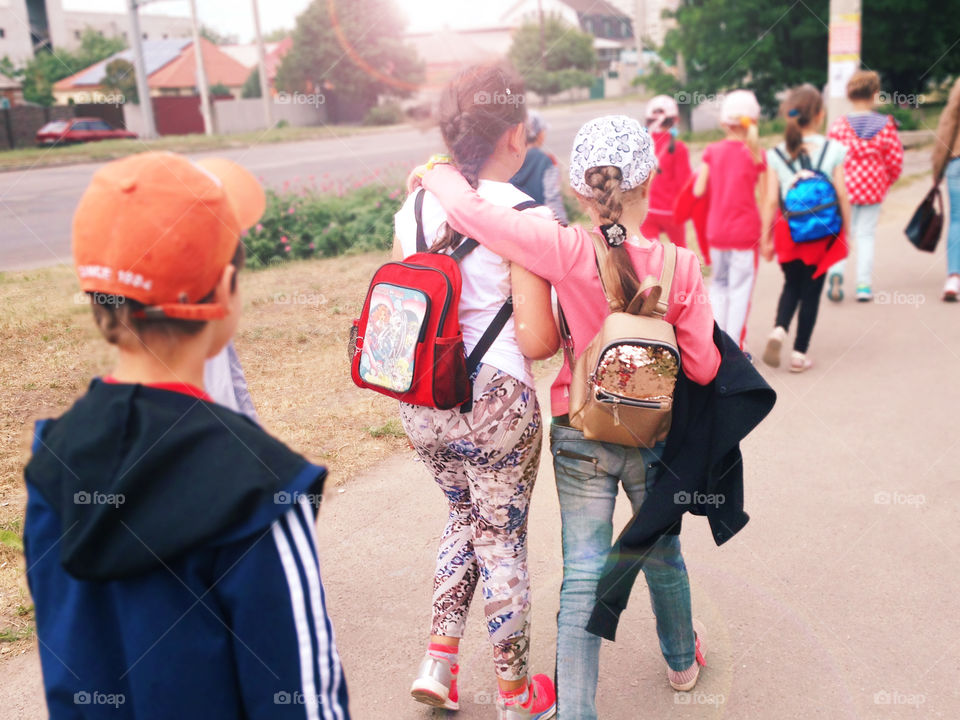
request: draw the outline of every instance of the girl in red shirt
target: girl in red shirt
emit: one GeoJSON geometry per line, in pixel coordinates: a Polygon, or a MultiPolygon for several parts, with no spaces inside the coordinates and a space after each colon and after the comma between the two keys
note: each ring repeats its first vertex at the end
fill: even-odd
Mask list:
{"type": "Polygon", "coordinates": [[[658,166],[652,179],[649,194],[649,211],[640,230],[643,236],[649,239],[659,239],[661,234],[665,234],[674,245],[686,248],[685,229],[684,223],[674,221],[674,207],[676,199],[692,173],[687,145],[676,138],[679,114],[677,103],[670,96],[658,95],[647,103],[645,111],[647,128],[653,140],[658,166]]]}
{"type": "Polygon", "coordinates": [[[726,139],[706,146],[694,190],[695,197],[707,196],[708,205],[706,233],[714,269],[710,290],[710,298],[717,324],[743,347],[746,335],[746,322],[756,274],[761,225],[757,196],[766,167],[766,161],[759,147],[757,124],[760,112],[758,101],[751,91],[737,90],[727,95],[722,103],[720,123],[726,132],[726,139]]]}

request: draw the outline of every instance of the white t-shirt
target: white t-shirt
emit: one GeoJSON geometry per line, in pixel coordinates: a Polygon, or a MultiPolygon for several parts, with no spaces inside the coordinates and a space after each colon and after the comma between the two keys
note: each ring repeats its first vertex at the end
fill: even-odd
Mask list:
{"type": "MultiPolygon", "coordinates": [[[[510,263],[480,245],[461,262],[462,288],[459,309],[459,317],[467,355],[471,353],[511,293],[510,263]]],[[[503,330],[482,359],[483,363],[490,365],[534,388],[534,381],[529,360],[522,355],[517,343],[514,317],[512,315],[503,330]]],[[[416,222],[414,211],[416,193],[410,195],[395,217],[395,231],[405,257],[416,252],[416,222]]],[[[497,205],[511,207],[532,199],[509,183],[487,180],[480,180],[477,193],[486,200],[497,205]]],[[[434,196],[428,192],[424,196],[422,212],[425,239],[428,247],[432,245],[446,220],[446,214],[434,196]]]]}

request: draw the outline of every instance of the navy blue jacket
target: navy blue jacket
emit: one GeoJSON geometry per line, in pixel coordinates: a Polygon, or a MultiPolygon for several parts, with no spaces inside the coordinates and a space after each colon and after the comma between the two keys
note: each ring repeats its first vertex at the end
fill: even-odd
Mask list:
{"type": "Polygon", "coordinates": [[[347,690],[321,585],[314,522],[326,472],[285,447],[240,413],[182,393],[137,385],[95,382],[62,418],[37,423],[33,456],[25,470],[28,495],[24,540],[28,579],[34,602],[47,703],[51,720],[86,718],[181,720],[220,718],[349,720],[347,690]]]}
{"type": "Polygon", "coordinates": [[[597,602],[587,627],[587,631],[613,641],[620,615],[626,607],[632,587],[647,555],[662,535],[679,532],[682,516],[687,512],[707,516],[715,542],[720,546],[745,526],[750,518],[743,509],[743,465],[739,443],[771,412],[776,400],[775,392],[742,353],[734,340],[715,325],[714,341],[720,352],[721,362],[716,378],[706,386],[697,385],[681,373],[675,391],[672,424],[661,459],[657,479],[634,517],[623,531],[609,554],[597,591],[597,602]]]}

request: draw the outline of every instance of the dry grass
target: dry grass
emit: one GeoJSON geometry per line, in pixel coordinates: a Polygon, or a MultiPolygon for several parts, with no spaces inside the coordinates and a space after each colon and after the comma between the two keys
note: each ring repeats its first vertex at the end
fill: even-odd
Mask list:
{"type": "MultiPolygon", "coordinates": [[[[386,397],[354,387],[349,377],[346,345],[350,325],[362,302],[371,274],[387,258],[384,252],[296,263],[245,274],[242,281],[245,308],[236,343],[257,409],[266,428],[306,456],[331,468],[330,490],[406,445],[406,439],[396,419],[396,403],[386,397]]],[[[0,304],[5,308],[0,323],[0,484],[0,657],[16,654],[33,644],[32,604],[26,586],[20,540],[26,497],[21,471],[29,453],[30,428],[34,419],[62,414],[85,389],[90,379],[109,370],[114,354],[93,326],[85,296],[79,295],[72,269],[64,266],[33,271],[0,274],[0,304]]]]}

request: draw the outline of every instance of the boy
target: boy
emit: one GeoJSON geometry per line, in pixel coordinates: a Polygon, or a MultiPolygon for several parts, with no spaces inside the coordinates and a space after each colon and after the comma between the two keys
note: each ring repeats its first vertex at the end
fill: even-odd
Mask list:
{"type": "MultiPolygon", "coordinates": [[[[875,234],[882,202],[889,188],[899,178],[903,165],[903,150],[894,117],[875,112],[874,107],[880,88],[880,78],[876,72],[860,70],[852,75],[847,85],[847,93],[853,107],[852,111],[834,121],[828,136],[848,148],[844,165],[845,184],[851,205],[851,225],[849,232],[856,240],[857,270],[856,298],[860,302],[870,302],[873,298],[872,290],[875,234]]],[[[846,260],[831,267],[828,276],[828,298],[836,303],[843,299],[843,283],[846,260]]]]}
{"type": "Polygon", "coordinates": [[[309,463],[242,415],[213,403],[203,389],[204,360],[218,354],[235,332],[241,305],[235,276],[243,261],[240,231],[256,222],[264,208],[264,193],[251,174],[226,160],[208,160],[198,164],[170,153],[145,153],[108,164],[95,174],[76,211],[73,228],[74,258],[82,289],[89,294],[99,330],[120,352],[112,375],[92,382],[88,391],[62,418],[37,423],[33,456],[25,470],[28,493],[24,540],[28,579],[34,599],[49,718],[301,718],[348,720],[347,692],[320,581],[313,520],[327,470],[309,463]]]}

